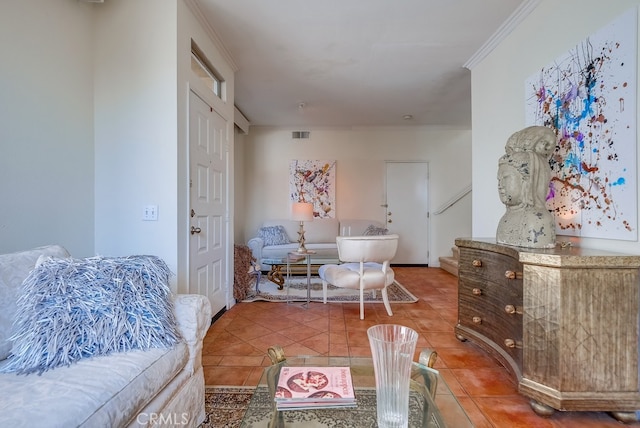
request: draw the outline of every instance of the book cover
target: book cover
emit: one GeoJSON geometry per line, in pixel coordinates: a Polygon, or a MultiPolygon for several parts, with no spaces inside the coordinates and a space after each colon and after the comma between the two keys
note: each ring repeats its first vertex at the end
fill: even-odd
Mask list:
{"type": "Polygon", "coordinates": [[[279,408],[320,407],[331,405],[355,405],[355,396],[350,369],[349,367],[290,367],[284,366],[281,370],[275,394],[275,398],[279,408]]]}

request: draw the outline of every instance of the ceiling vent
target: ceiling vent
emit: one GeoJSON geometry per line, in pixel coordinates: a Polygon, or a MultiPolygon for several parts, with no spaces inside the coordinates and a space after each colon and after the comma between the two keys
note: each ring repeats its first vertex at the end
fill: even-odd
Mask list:
{"type": "Polygon", "coordinates": [[[310,137],[310,131],[292,131],[292,139],[309,139],[310,137]]]}

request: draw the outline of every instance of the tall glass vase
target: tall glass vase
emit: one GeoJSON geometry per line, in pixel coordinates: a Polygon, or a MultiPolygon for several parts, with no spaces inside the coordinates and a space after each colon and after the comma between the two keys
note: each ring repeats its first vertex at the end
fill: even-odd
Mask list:
{"type": "Polygon", "coordinates": [[[377,420],[379,428],[402,428],[408,426],[410,380],[412,363],[418,337],[418,333],[409,327],[391,324],[381,324],[369,328],[367,332],[372,353],[376,384],[377,406],[377,420]]]}

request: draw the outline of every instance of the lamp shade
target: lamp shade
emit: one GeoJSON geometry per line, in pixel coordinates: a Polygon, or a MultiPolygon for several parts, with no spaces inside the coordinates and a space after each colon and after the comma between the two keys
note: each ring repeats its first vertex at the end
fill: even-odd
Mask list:
{"type": "Polygon", "coordinates": [[[313,204],[304,202],[293,202],[291,208],[291,219],[298,221],[309,221],[313,220],[313,204]]]}

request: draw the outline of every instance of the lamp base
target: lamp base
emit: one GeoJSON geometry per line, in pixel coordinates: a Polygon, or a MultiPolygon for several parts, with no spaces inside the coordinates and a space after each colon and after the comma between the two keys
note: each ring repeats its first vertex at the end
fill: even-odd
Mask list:
{"type": "Polygon", "coordinates": [[[300,221],[299,225],[299,229],[298,233],[299,237],[298,241],[299,245],[297,252],[297,253],[306,254],[308,251],[305,246],[305,233],[303,223],[303,221],[300,221]]]}

